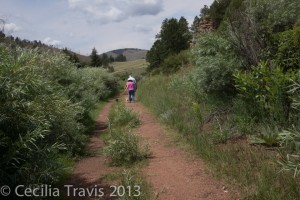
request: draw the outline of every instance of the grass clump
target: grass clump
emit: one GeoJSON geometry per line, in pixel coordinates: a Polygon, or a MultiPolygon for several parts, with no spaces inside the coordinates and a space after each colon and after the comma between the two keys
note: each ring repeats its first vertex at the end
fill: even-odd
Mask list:
{"type": "Polygon", "coordinates": [[[104,149],[104,154],[111,159],[111,164],[115,166],[128,165],[132,164],[138,161],[140,161],[146,158],[148,154],[148,149],[146,145],[143,150],[141,149],[139,136],[133,133],[131,129],[138,126],[140,122],[138,115],[131,110],[125,107],[124,103],[118,103],[113,106],[110,112],[109,117],[110,126],[109,127],[109,136],[106,136],[106,140],[108,140],[108,144],[104,149]]]}
{"type": "Polygon", "coordinates": [[[114,106],[109,115],[109,120],[112,126],[117,127],[122,127],[127,126],[128,128],[132,128],[137,127],[140,123],[140,121],[137,114],[130,109],[126,108],[124,104],[123,103],[119,103],[115,105],[114,106]]]}
{"type": "Polygon", "coordinates": [[[139,139],[138,135],[135,134],[128,130],[124,129],[119,129],[117,130],[112,130],[111,133],[111,138],[109,142],[109,144],[104,150],[104,154],[110,158],[111,160],[111,164],[115,166],[128,165],[144,159],[147,157],[147,148],[145,147],[146,148],[142,151],[139,145],[139,139]]]}
{"type": "Polygon", "coordinates": [[[130,170],[124,170],[122,174],[122,179],[120,183],[119,187],[123,189],[123,193],[120,189],[118,196],[120,200],[149,200],[150,198],[150,186],[145,182],[143,177],[140,176],[137,172],[130,170]]]}

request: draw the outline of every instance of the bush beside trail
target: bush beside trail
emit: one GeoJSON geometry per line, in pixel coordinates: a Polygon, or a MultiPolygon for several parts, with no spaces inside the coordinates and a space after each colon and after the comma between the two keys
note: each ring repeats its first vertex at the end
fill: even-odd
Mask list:
{"type": "Polygon", "coordinates": [[[117,92],[117,82],[113,76],[101,69],[89,68],[85,68],[77,69],[76,65],[68,60],[63,54],[52,52],[41,52],[37,49],[31,50],[18,48],[14,49],[9,49],[0,45],[0,149],[1,153],[0,170],[0,184],[12,186],[22,184],[26,185],[31,184],[50,184],[55,183],[61,179],[68,171],[71,161],[71,156],[77,155],[82,152],[88,137],[86,133],[90,129],[93,124],[89,113],[93,110],[96,103],[109,97],[117,92]]]}
{"type": "Polygon", "coordinates": [[[299,132],[300,128],[299,113],[299,91],[300,31],[299,24],[300,20],[299,5],[297,0],[279,1],[264,0],[260,1],[242,0],[220,0],[213,3],[210,8],[205,7],[201,10],[200,18],[196,17],[194,25],[198,25],[199,33],[194,35],[193,46],[189,49],[191,57],[188,64],[177,65],[173,60],[161,59],[160,55],[165,51],[157,40],[151,48],[161,50],[156,54],[149,54],[153,66],[148,68],[152,75],[139,84],[139,99],[153,110],[161,120],[179,131],[201,157],[207,160],[218,175],[228,177],[234,182],[238,184],[246,199],[298,199],[300,195],[298,188],[300,176],[299,163],[299,132]],[[166,65],[169,72],[178,72],[169,76],[154,75],[164,71],[166,65]],[[207,28],[209,24],[214,25],[212,29],[207,28]]]}
{"type": "Polygon", "coordinates": [[[112,165],[118,166],[125,165],[129,165],[142,160],[146,158],[149,153],[146,145],[143,150],[140,146],[140,139],[138,135],[133,133],[131,129],[137,127],[140,123],[140,119],[139,121],[138,115],[131,110],[125,107],[124,103],[118,103],[114,105],[110,112],[109,119],[110,125],[109,130],[110,135],[109,144],[105,147],[104,151],[105,155],[109,157],[112,165]]]}

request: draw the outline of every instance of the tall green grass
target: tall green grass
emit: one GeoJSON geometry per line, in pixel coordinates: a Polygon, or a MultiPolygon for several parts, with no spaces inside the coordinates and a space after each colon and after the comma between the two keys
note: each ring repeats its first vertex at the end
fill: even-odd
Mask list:
{"type": "Polygon", "coordinates": [[[179,132],[194,149],[196,153],[209,163],[215,174],[228,180],[233,186],[241,190],[242,197],[246,199],[298,199],[300,195],[299,186],[299,177],[293,178],[293,173],[286,171],[282,171],[276,162],[278,152],[273,150],[268,150],[262,147],[256,146],[251,146],[243,140],[231,140],[227,140],[239,133],[237,128],[232,125],[230,121],[232,114],[228,113],[231,110],[209,96],[196,97],[201,94],[193,89],[193,85],[189,74],[181,74],[183,73],[169,77],[161,76],[156,76],[143,81],[140,85],[138,94],[140,100],[154,112],[161,121],[167,124],[179,132]],[[226,134],[225,144],[220,143],[224,138],[216,138],[216,133],[223,137],[226,134]]]}

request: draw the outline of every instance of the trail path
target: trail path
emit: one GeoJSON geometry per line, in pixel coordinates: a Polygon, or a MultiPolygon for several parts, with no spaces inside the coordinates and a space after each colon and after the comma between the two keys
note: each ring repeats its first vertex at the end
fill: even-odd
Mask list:
{"type": "MultiPolygon", "coordinates": [[[[227,191],[223,190],[223,184],[216,180],[206,172],[206,165],[198,159],[194,159],[183,150],[174,145],[170,145],[171,142],[164,132],[165,131],[161,124],[158,123],[153,114],[148,111],[144,106],[138,103],[126,103],[126,106],[132,109],[139,114],[142,123],[136,131],[142,136],[142,141],[150,144],[151,157],[147,166],[141,170],[147,180],[152,186],[158,200],[197,200],[201,199],[214,200],[226,200],[232,199],[231,193],[227,191]]],[[[115,171],[116,169],[109,166],[104,156],[95,154],[95,155],[81,159],[75,166],[71,177],[67,184],[73,185],[78,188],[96,188],[94,187],[104,188],[104,192],[106,196],[101,199],[113,199],[107,195],[110,195],[109,186],[115,184],[111,182],[102,182],[101,178],[107,174],[115,171]]],[[[104,131],[107,126],[107,117],[113,101],[110,101],[103,109],[97,121],[97,125],[88,147],[91,152],[96,152],[104,146],[103,142],[99,139],[99,134],[104,131]]],[[[74,198],[72,194],[70,199],[98,199],[100,198],[80,197],[77,192],[74,198]]]]}
{"type": "MultiPolygon", "coordinates": [[[[104,147],[104,143],[100,139],[100,134],[107,129],[107,118],[111,107],[114,102],[112,100],[106,104],[102,110],[96,122],[96,127],[93,133],[88,146],[88,150],[92,155],[89,157],[85,157],[75,164],[70,180],[68,182],[69,185],[73,185],[75,189],[76,188],[87,188],[92,190],[94,188],[98,189],[103,188],[104,190],[103,192],[105,196],[101,199],[112,199],[109,195],[111,192],[109,187],[116,184],[112,182],[106,182],[104,183],[100,180],[107,174],[112,172],[116,169],[109,166],[107,161],[105,157],[101,155],[97,155],[99,150],[100,150],[104,147]]],[[[78,191],[70,190],[72,192],[68,195],[69,194],[65,194],[71,198],[68,199],[75,200],[79,199],[81,200],[100,199],[97,197],[90,197],[95,195],[87,195],[87,191],[83,197],[78,191]]]]}
{"type": "Polygon", "coordinates": [[[127,107],[132,108],[135,112],[139,113],[142,124],[137,131],[145,142],[149,143],[152,155],[147,166],[143,170],[145,176],[152,186],[156,194],[158,200],[198,200],[202,199],[211,200],[225,200],[233,199],[229,191],[223,189],[223,185],[206,172],[206,165],[201,161],[190,156],[183,150],[169,143],[171,139],[167,137],[161,124],[155,118],[151,112],[138,102],[136,103],[126,103],[127,107]]]}

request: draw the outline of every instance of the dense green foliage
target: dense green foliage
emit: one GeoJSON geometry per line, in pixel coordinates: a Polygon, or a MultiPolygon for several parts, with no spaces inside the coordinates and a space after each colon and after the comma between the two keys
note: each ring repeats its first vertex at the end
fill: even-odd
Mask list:
{"type": "Polygon", "coordinates": [[[289,30],[279,33],[275,36],[277,43],[276,48],[277,46],[278,51],[276,51],[275,57],[274,57],[277,64],[277,65],[281,65],[284,69],[285,71],[293,69],[300,69],[300,26],[295,26],[295,28],[291,30],[289,30]]]}
{"type": "Polygon", "coordinates": [[[116,61],[119,62],[125,62],[127,57],[121,54],[119,55],[115,58],[111,55],[112,56],[109,56],[105,53],[99,55],[96,49],[97,48],[93,48],[91,54],[90,53],[90,58],[91,60],[90,65],[94,67],[103,67],[109,71],[109,72],[113,72],[114,70],[115,69],[111,66],[109,66],[109,64],[116,61]]]}
{"type": "MultiPolygon", "coordinates": [[[[196,17],[192,29],[196,29],[201,20],[212,21],[216,30],[212,33],[207,33],[199,36],[193,35],[197,39],[191,51],[193,67],[182,69],[178,74],[167,77],[161,76],[151,77],[140,84],[139,93],[141,101],[152,109],[162,121],[177,129],[202,157],[211,162],[216,170],[236,181],[244,192],[242,196],[248,199],[299,199],[299,135],[300,130],[299,111],[299,88],[300,33],[299,29],[300,15],[300,3],[296,0],[280,1],[264,0],[260,1],[250,0],[217,0],[209,7],[204,7],[201,11],[200,15],[196,17]],[[259,145],[255,147],[249,145],[249,143],[259,145]],[[271,147],[273,151],[265,150],[271,147]]],[[[177,57],[163,57],[166,50],[161,40],[157,40],[152,47],[157,49],[151,54],[156,62],[155,67],[161,71],[165,69],[172,71],[178,70],[177,57]]]]}
{"type": "Polygon", "coordinates": [[[65,48],[61,51],[64,53],[68,56],[69,60],[77,65],[78,69],[79,68],[84,66],[80,63],[78,56],[74,53],[73,53],[66,48],[65,48]]]}
{"type": "Polygon", "coordinates": [[[117,55],[117,57],[115,59],[116,62],[125,62],[127,60],[126,56],[122,55],[124,54],[121,54],[117,55]]]}
{"type": "Polygon", "coordinates": [[[68,171],[67,167],[70,162],[70,156],[78,154],[82,151],[87,139],[86,134],[94,123],[88,114],[93,110],[96,103],[101,99],[105,99],[114,94],[117,90],[116,80],[111,75],[100,69],[90,68],[83,68],[77,69],[76,65],[72,62],[65,55],[58,53],[24,49],[18,48],[14,49],[10,49],[0,46],[0,151],[1,149],[0,175],[1,183],[11,186],[22,184],[37,184],[56,183],[68,171]]]}
{"type": "Polygon", "coordinates": [[[118,104],[114,106],[114,108],[110,111],[109,120],[111,125],[114,126],[118,127],[122,127],[126,126],[130,128],[133,128],[139,125],[140,123],[140,121],[136,113],[135,113],[131,110],[127,108],[126,108],[124,104],[118,104]]]}
{"type": "Polygon", "coordinates": [[[202,37],[198,40],[197,44],[193,50],[193,54],[195,65],[198,67],[195,71],[195,76],[197,76],[199,87],[207,93],[214,93],[221,96],[234,94],[235,92],[233,77],[233,72],[238,69],[242,68],[242,61],[240,57],[236,54],[235,50],[230,42],[218,35],[214,33],[210,33],[202,37]]]}
{"type": "Polygon", "coordinates": [[[191,38],[191,34],[190,34],[187,20],[183,16],[178,20],[174,18],[169,19],[165,19],[162,23],[161,29],[160,33],[156,36],[156,40],[151,48],[147,54],[146,59],[149,64],[148,71],[151,71],[160,67],[160,65],[164,63],[165,59],[169,57],[169,56],[173,56],[179,53],[183,50],[189,49],[189,45],[191,38]]]}
{"type": "Polygon", "coordinates": [[[210,17],[213,23],[214,28],[218,28],[223,20],[224,19],[227,8],[230,4],[231,0],[217,0],[219,1],[214,1],[211,5],[208,11],[205,11],[209,13],[209,17],[210,17]]]}
{"type": "Polygon", "coordinates": [[[272,69],[270,65],[266,62],[262,62],[258,66],[252,67],[251,73],[242,72],[240,71],[235,74],[236,86],[239,91],[240,98],[245,102],[245,110],[247,111],[247,115],[258,120],[268,119],[270,123],[273,120],[281,125],[288,124],[291,122],[293,116],[291,116],[291,102],[288,96],[288,86],[290,85],[293,78],[293,73],[284,73],[282,69],[279,67],[272,69]]]}
{"type": "Polygon", "coordinates": [[[91,53],[90,55],[91,61],[90,65],[94,67],[97,67],[102,66],[102,61],[99,55],[98,54],[97,50],[94,48],[93,48],[91,53]]]}
{"type": "MultiPolygon", "coordinates": [[[[161,121],[176,129],[180,134],[180,140],[187,141],[200,156],[211,164],[209,167],[214,170],[218,176],[226,176],[230,179],[230,183],[238,187],[241,191],[241,198],[258,199],[297,199],[299,195],[299,177],[293,178],[294,169],[298,169],[297,154],[293,157],[294,150],[289,151],[293,154],[287,157],[283,154],[279,158],[275,151],[266,150],[262,148],[250,146],[245,140],[243,142],[240,130],[242,123],[246,123],[247,128],[252,128],[251,134],[254,134],[253,130],[258,124],[247,123],[241,116],[235,115],[236,109],[243,109],[244,103],[241,104],[241,108],[227,101],[227,98],[214,98],[208,95],[205,95],[197,85],[197,79],[193,79],[193,72],[187,72],[174,75],[170,77],[160,76],[152,77],[144,82],[140,83],[138,96],[140,100],[154,112],[161,121]],[[285,170],[293,170],[293,174],[286,171],[281,171],[281,166],[273,162],[278,158],[285,170]]],[[[292,131],[282,141],[287,143],[298,141],[290,138],[299,138],[298,132],[292,131]]],[[[265,133],[265,139],[268,139],[270,134],[275,132],[271,130],[265,133]]]]}

